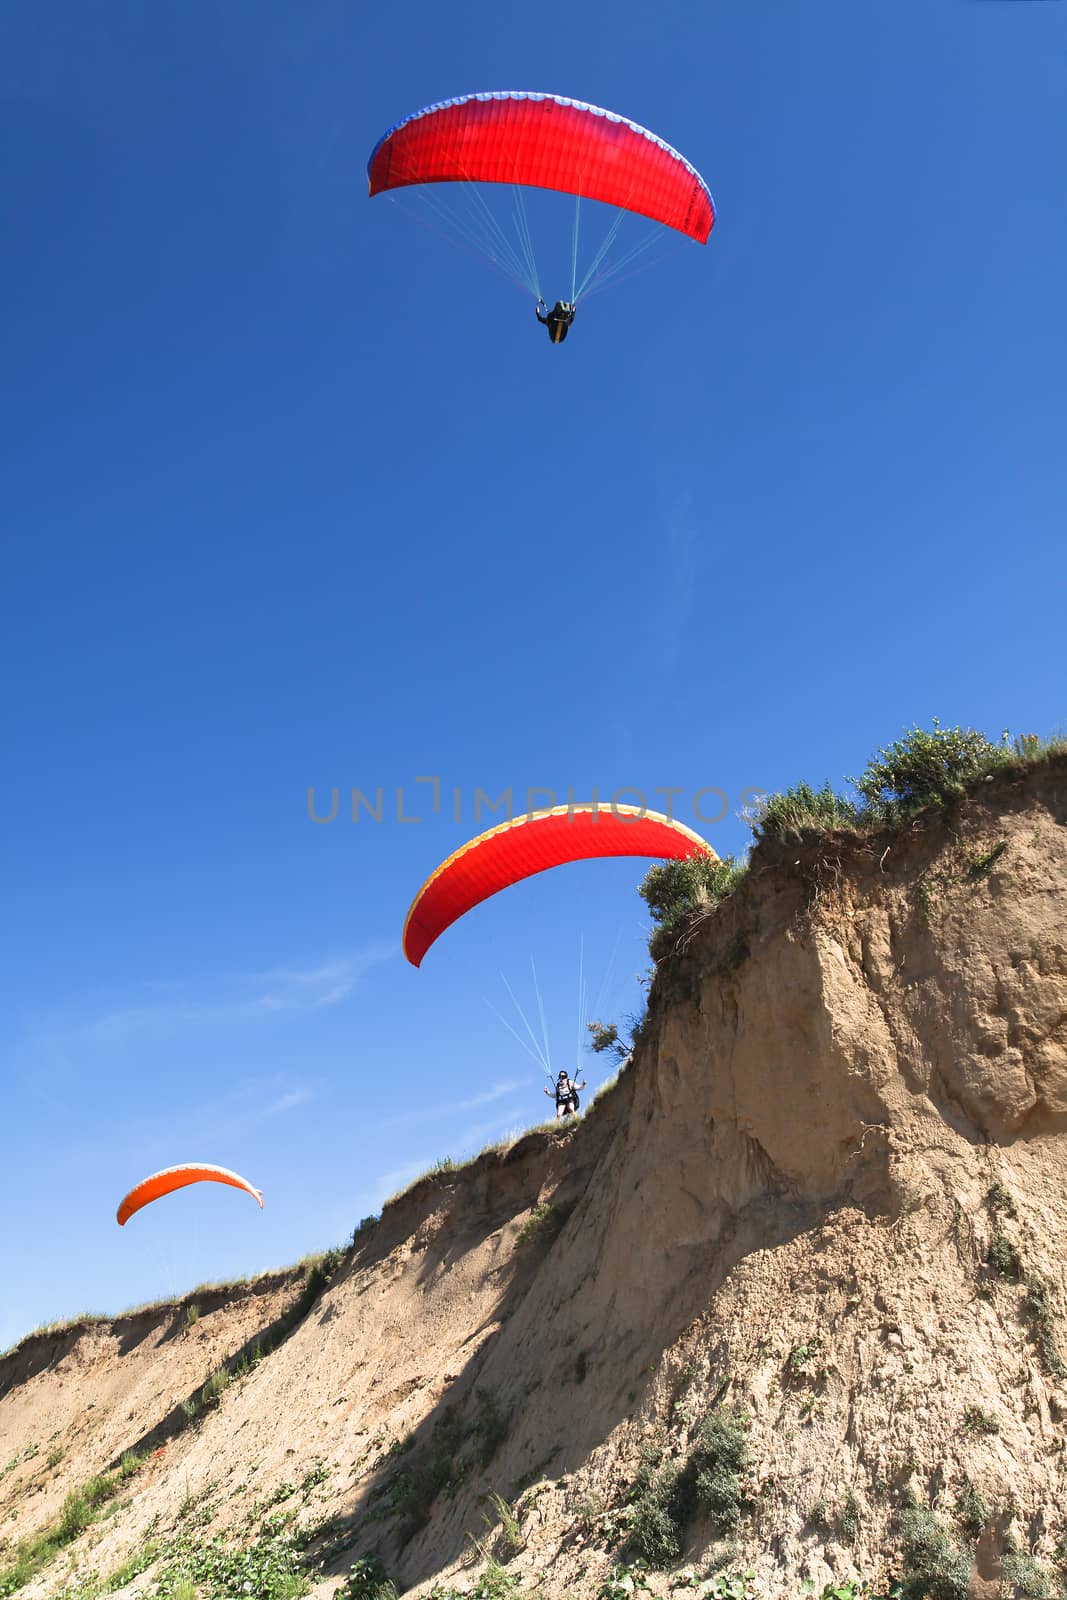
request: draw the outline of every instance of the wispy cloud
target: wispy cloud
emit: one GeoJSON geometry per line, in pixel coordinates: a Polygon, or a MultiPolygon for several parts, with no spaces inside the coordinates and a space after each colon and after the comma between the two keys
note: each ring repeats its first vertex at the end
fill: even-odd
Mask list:
{"type": "Polygon", "coordinates": [[[424,1122],[439,1120],[449,1113],[463,1113],[498,1101],[504,1097],[522,1089],[524,1085],[521,1079],[496,1084],[472,1097],[461,1100],[452,1100],[435,1106],[423,1107],[384,1119],[378,1124],[382,1128],[395,1128],[409,1126],[424,1122]]]}
{"type": "Polygon", "coordinates": [[[663,517],[658,562],[658,588],[651,598],[647,631],[656,644],[661,665],[668,671],[678,668],[687,644],[687,637],[696,606],[699,586],[701,535],[694,524],[692,513],[694,496],[691,492],[678,494],[672,490],[670,504],[663,517]]]}
{"type": "Polygon", "coordinates": [[[261,1109],[260,1120],[282,1114],[307,1102],[312,1098],[310,1090],[303,1087],[282,1093],[272,1102],[261,1109]]]}
{"type": "MultiPolygon", "coordinates": [[[[241,1032],[264,1029],[340,1006],[354,995],[371,969],[394,958],[400,950],[397,941],[380,941],[305,967],[279,966],[257,971],[145,985],[124,1003],[81,1000],[25,1020],[9,1056],[10,1069],[27,1094],[49,1105],[51,1112],[63,1112],[69,1098],[61,1086],[74,1076],[85,1077],[106,1067],[111,1082],[129,1066],[141,1071],[146,1061],[173,1062],[188,1055],[203,1060],[205,1052],[224,1060],[239,1045],[241,1032]]],[[[308,1090],[290,1080],[263,1081],[251,1094],[256,1120],[291,1112],[308,1098],[308,1090]]]]}
{"type": "MultiPolygon", "coordinates": [[[[522,1110],[513,1104],[502,1108],[493,1120],[470,1124],[458,1135],[447,1140],[453,1160],[462,1161],[470,1158],[488,1143],[518,1137],[527,1124],[522,1119],[522,1110]]],[[[439,1150],[437,1155],[414,1159],[381,1174],[368,1193],[372,1194],[374,1209],[379,1210],[386,1200],[406,1189],[415,1179],[432,1170],[442,1154],[439,1150]]],[[[501,1086],[499,1098],[508,1092],[508,1086],[501,1086]]]]}
{"type": "MultiPolygon", "coordinates": [[[[173,1137],[175,1127],[192,1132],[210,1127],[214,1136],[233,1130],[245,1134],[254,1125],[285,1116],[315,1099],[311,1085],[276,1075],[264,1078],[246,1078],[209,1099],[183,1105],[167,1118],[167,1138],[173,1137]]],[[[154,1137],[159,1133],[159,1117],[152,1112],[140,1119],[131,1119],[128,1127],[154,1137]]]]}
{"type": "Polygon", "coordinates": [[[323,1010],[348,1000],[370,969],[393,958],[400,950],[397,941],[381,941],[306,968],[280,967],[244,974],[228,974],[215,978],[148,985],[132,1002],[93,1009],[72,1007],[31,1023],[25,1031],[24,1042],[74,1051],[79,1047],[115,1046],[131,1041],[158,1040],[199,1028],[215,1029],[323,1010]]]}
{"type": "Polygon", "coordinates": [[[395,956],[400,946],[394,941],[383,941],[306,969],[278,968],[246,974],[231,974],[196,986],[183,983],[156,986],[150,995],[135,1004],[110,1009],[82,1020],[69,1030],[91,1040],[114,1042],[142,1034],[163,1035],[191,1027],[239,1024],[291,1013],[318,1011],[347,1000],[369,969],[395,956]]]}

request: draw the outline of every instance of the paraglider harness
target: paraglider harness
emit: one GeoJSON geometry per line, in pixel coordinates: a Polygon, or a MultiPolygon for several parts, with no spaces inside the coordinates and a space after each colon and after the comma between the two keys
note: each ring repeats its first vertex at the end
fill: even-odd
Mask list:
{"type": "Polygon", "coordinates": [[[557,1078],[555,1086],[555,1101],[557,1110],[561,1107],[569,1107],[576,1113],[580,1110],[580,1104],[579,1093],[574,1081],[570,1079],[568,1074],[563,1080],[567,1087],[565,1092],[561,1092],[560,1079],[557,1078]]]}
{"type": "Polygon", "coordinates": [[[547,308],[545,301],[541,297],[535,309],[537,320],[548,328],[551,341],[558,344],[564,340],[575,316],[576,304],[571,302],[557,301],[552,310],[545,317],[541,313],[541,307],[547,308]]]}

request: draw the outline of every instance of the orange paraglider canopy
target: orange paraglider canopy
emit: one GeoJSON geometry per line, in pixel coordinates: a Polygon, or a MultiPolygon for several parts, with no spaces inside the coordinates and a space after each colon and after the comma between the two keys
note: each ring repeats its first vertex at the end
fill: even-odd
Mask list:
{"type": "Polygon", "coordinates": [[[419,890],[407,914],[403,934],[403,950],[411,965],[419,966],[427,950],[450,925],[476,905],[502,889],[535,874],[572,861],[615,856],[633,856],[660,859],[683,859],[702,853],[718,859],[705,840],[683,824],[661,814],[621,804],[589,802],[526,814],[494,827],[466,844],[444,861],[419,890]]]}
{"type": "Polygon", "coordinates": [[[121,1227],[135,1213],[148,1204],[173,1191],[195,1183],[209,1181],[229,1185],[243,1190],[255,1198],[259,1206],[263,1207],[262,1193],[238,1174],[223,1167],[211,1164],[184,1164],[165,1169],[146,1178],[126,1195],[117,1209],[117,1222],[121,1227]]]}

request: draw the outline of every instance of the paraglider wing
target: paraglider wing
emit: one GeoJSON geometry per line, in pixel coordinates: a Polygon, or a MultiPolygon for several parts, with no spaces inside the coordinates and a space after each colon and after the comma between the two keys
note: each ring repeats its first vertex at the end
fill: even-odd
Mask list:
{"type": "Polygon", "coordinates": [[[701,852],[718,859],[702,837],[679,822],[662,815],[625,806],[586,804],[561,807],[521,816],[490,829],[461,848],[438,867],[417,894],[407,914],[403,935],[404,954],[416,968],[432,944],[459,917],[498,891],[545,870],[573,861],[615,856],[633,856],[657,859],[684,859],[701,852]]]}
{"type": "Polygon", "coordinates": [[[368,164],[370,195],[409,185],[451,181],[494,182],[546,188],[600,201],[642,215],[706,244],[715,216],[714,202],[701,176],[676,150],[645,128],[607,110],[553,94],[518,91],[495,91],[464,96],[425,107],[398,123],[378,142],[368,164]]]}
{"type": "Polygon", "coordinates": [[[199,1182],[210,1181],[232,1186],[243,1190],[255,1198],[261,1210],[263,1206],[262,1193],[238,1174],[223,1167],[211,1164],[184,1164],[165,1169],[146,1178],[126,1195],[117,1210],[117,1222],[121,1227],[135,1213],[151,1202],[180,1188],[199,1182]]]}

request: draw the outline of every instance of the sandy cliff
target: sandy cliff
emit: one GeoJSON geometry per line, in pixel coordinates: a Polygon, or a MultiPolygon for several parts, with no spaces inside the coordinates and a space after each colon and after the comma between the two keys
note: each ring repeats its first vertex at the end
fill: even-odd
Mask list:
{"type": "Polygon", "coordinates": [[[548,1595],[594,1595],[625,1551],[643,1458],[646,1508],[674,1468],[696,1459],[707,1418],[736,1418],[748,1438],[727,1511],[688,1501],[678,1562],[755,1568],[768,1595],[839,1576],[887,1577],[900,1568],[899,1512],[911,1503],[931,1508],[971,1565],[973,1592],[1000,1592],[1005,1554],[1030,1554],[1053,1574],[1067,1533],[1065,1276],[1067,1260],[1067,762],[993,780],[954,810],[881,837],[760,846],[738,892],[689,931],[659,969],[635,1062],[574,1130],[534,1134],[462,1171],[421,1180],[354,1243],[308,1308],[300,1271],[200,1297],[196,1322],[182,1305],[33,1337],[0,1361],[0,1567],[22,1540],[53,1525],[68,1492],[133,1449],[147,1454],[104,1515],[58,1551],[20,1591],[35,1596],[111,1575],[151,1537],[162,1554],[129,1587],[148,1592],[185,1525],[238,1544],[315,1527],[303,1555],[324,1595],[340,1584],[355,1557],[376,1551],[399,1586],[472,1583],[490,1546],[522,1584],[548,1595]],[[187,1416],[211,1372],[248,1354],[258,1337],[273,1349],[187,1416]],[[495,1493],[515,1511],[511,1534],[487,1497],[495,1493]]]}

